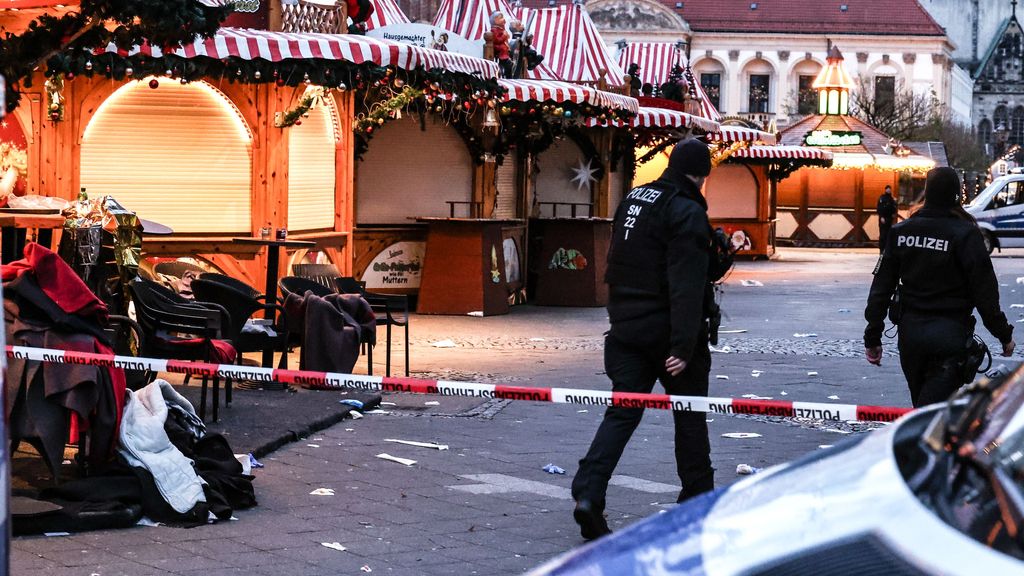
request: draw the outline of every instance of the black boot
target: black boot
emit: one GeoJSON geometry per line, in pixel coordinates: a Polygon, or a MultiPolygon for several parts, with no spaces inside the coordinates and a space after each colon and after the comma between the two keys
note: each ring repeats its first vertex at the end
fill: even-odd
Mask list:
{"type": "Polygon", "coordinates": [[[676,502],[681,503],[706,492],[714,490],[714,471],[712,470],[701,476],[685,483],[676,502]]]}
{"type": "Polygon", "coordinates": [[[596,506],[589,500],[584,499],[576,502],[576,506],[573,515],[575,520],[580,527],[582,538],[587,541],[595,539],[607,534],[611,533],[603,513],[603,507],[600,508],[596,506]]]}

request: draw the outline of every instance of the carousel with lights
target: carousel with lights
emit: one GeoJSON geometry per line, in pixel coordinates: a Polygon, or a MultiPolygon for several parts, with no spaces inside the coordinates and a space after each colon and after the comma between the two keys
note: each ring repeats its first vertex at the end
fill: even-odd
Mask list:
{"type": "Polygon", "coordinates": [[[778,184],[776,234],[779,241],[795,245],[854,246],[876,245],[878,239],[878,224],[875,206],[886,185],[895,191],[910,178],[920,178],[936,164],[933,159],[917,154],[880,131],[849,114],[849,94],[854,84],[846,70],[841,52],[834,44],[830,48],[826,66],[812,84],[819,97],[818,114],[807,117],[782,131],[781,144],[831,152],[834,159],[830,168],[808,167],[795,170],[778,184]]]}

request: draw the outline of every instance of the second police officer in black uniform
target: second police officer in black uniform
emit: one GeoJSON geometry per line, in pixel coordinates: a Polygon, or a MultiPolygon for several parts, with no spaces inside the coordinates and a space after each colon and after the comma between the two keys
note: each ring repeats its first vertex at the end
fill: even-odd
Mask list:
{"type": "Polygon", "coordinates": [[[867,323],[864,338],[866,358],[872,364],[880,365],[882,354],[881,338],[887,313],[892,305],[898,324],[898,344],[901,366],[907,380],[913,405],[917,407],[946,400],[960,387],[968,343],[973,339],[975,322],[972,312],[977,309],[986,328],[1000,341],[1002,356],[1011,356],[1015,347],[1011,326],[1000,308],[997,278],[976,222],[960,205],[960,180],[953,168],[932,169],[927,175],[924,206],[908,219],[893,227],[875,270],[865,312],[867,323]],[[898,298],[893,302],[893,294],[898,291],[898,298]]]}
{"type": "MultiPolygon", "coordinates": [[[[721,277],[727,268],[712,245],[712,234],[701,187],[712,166],[708,146],[691,138],[674,146],[667,169],[657,181],[631,190],[616,211],[606,277],[609,288],[608,310],[611,327],[605,338],[605,368],[615,392],[650,393],[658,379],[669,394],[707,396],[711,361],[708,346],[708,315],[715,302],[708,283],[721,277]]],[[[609,407],[571,486],[576,505],[574,516],[585,539],[593,539],[610,532],[603,514],[608,483],[626,445],[643,416],[643,408],[609,407]]],[[[677,470],[682,486],[680,501],[714,488],[706,415],[701,412],[673,411],[677,470]]]]}

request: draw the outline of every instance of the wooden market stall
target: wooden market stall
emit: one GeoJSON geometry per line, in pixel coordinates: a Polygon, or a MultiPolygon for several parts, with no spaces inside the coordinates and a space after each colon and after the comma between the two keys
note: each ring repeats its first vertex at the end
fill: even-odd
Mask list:
{"type": "MultiPolygon", "coordinates": [[[[50,88],[41,72],[14,115],[32,136],[28,144],[28,190],[38,193],[72,199],[82,187],[95,197],[110,194],[142,217],[169,225],[175,234],[145,243],[145,253],[152,256],[190,256],[204,260],[229,274],[259,286],[266,266],[267,253],[261,246],[232,242],[232,238],[285,234],[291,239],[311,241],[344,274],[352,273],[353,189],[354,155],[360,141],[354,119],[376,103],[373,94],[356,101],[353,93],[380,80],[442,85],[448,93],[466,97],[485,89],[494,90],[495,64],[480,59],[360,36],[222,28],[214,36],[166,53],[150,45],[126,51],[114,47],[77,53],[63,62],[66,69],[45,71],[64,78],[60,90],[50,88]],[[60,102],[60,118],[51,115],[45,103],[60,102]]],[[[285,271],[289,258],[281,258],[281,272],[285,271]]]]}

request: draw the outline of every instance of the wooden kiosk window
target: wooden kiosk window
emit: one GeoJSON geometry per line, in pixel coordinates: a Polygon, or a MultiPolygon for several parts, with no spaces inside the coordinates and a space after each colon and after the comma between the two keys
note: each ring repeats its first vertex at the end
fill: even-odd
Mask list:
{"type": "Polygon", "coordinates": [[[745,166],[736,164],[721,164],[711,172],[707,179],[704,190],[708,204],[708,217],[714,219],[758,218],[758,211],[759,189],[757,180],[749,168],[745,166]]]}
{"type": "Polygon", "coordinates": [[[99,108],[84,132],[81,150],[81,185],[93,196],[112,195],[123,205],[143,217],[169,226],[177,232],[249,232],[251,225],[252,136],[238,111],[224,95],[203,81],[184,85],[162,77],[156,89],[150,88],[148,79],[129,83],[115,91],[99,108]]]}
{"type": "Polygon", "coordinates": [[[288,128],[289,156],[288,201],[288,227],[293,230],[304,230],[333,228],[335,219],[335,148],[337,137],[334,114],[329,104],[324,103],[311,109],[308,118],[304,118],[302,123],[288,128]]]}

